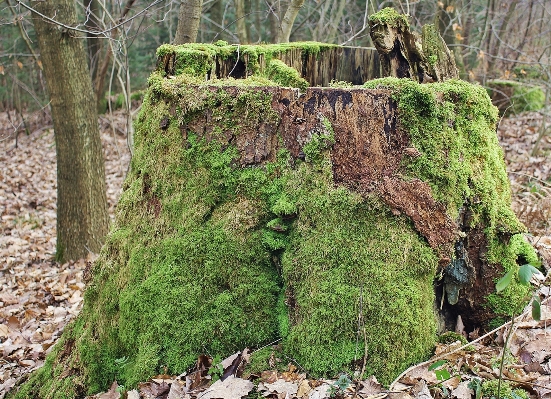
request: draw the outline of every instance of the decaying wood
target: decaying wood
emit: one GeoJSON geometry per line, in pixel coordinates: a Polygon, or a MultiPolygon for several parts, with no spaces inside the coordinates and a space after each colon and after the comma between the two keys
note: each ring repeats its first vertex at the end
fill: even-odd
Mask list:
{"type": "Polygon", "coordinates": [[[389,76],[401,78],[410,78],[422,83],[438,82],[459,77],[454,58],[434,25],[424,25],[421,37],[415,33],[410,31],[408,25],[399,20],[391,24],[378,21],[370,21],[370,34],[380,57],[382,76],[389,76]]]}
{"type": "MultiPolygon", "coordinates": [[[[333,81],[344,81],[358,86],[369,80],[380,77],[379,55],[374,48],[335,46],[320,53],[306,53],[301,49],[290,49],[280,54],[278,58],[289,66],[295,68],[311,86],[328,86],[333,81]]],[[[208,78],[224,79],[230,77],[237,79],[245,78],[259,72],[247,68],[250,63],[249,54],[242,54],[238,46],[235,46],[235,56],[224,58],[217,56],[214,62],[213,70],[208,78]]],[[[175,75],[175,54],[167,54],[158,60],[158,68],[164,69],[167,75],[175,75]]],[[[265,58],[261,53],[258,60],[260,72],[264,71],[267,64],[265,58]]]]}

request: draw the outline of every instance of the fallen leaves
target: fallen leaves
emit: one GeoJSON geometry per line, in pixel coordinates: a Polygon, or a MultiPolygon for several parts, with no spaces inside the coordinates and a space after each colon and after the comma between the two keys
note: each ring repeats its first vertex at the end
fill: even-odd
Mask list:
{"type": "MultiPolygon", "coordinates": [[[[18,133],[17,144],[15,149],[15,133],[24,125],[15,123],[14,115],[9,120],[4,112],[0,117],[0,165],[0,287],[0,399],[4,396],[19,379],[43,364],[45,356],[59,337],[66,323],[80,311],[84,289],[83,272],[86,266],[86,259],[60,265],[53,261],[56,239],[56,168],[54,134],[47,126],[51,121],[43,119],[43,129],[34,115],[29,117],[26,125],[35,130],[32,134],[18,133]]],[[[125,137],[104,129],[102,136],[106,158],[106,174],[111,215],[117,200],[129,160],[125,137]]],[[[111,123],[124,123],[124,119],[120,117],[111,123]]]]}

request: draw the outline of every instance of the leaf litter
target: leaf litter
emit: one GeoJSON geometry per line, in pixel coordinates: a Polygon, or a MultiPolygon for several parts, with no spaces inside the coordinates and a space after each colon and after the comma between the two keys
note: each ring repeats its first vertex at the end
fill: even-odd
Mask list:
{"type": "MultiPolygon", "coordinates": [[[[55,250],[56,184],[55,143],[52,129],[37,123],[32,134],[19,134],[15,149],[13,136],[6,135],[12,126],[5,116],[0,116],[0,202],[2,235],[0,241],[0,399],[24,376],[42,365],[45,357],[69,320],[80,311],[84,286],[82,274],[95,257],[59,264],[53,260],[55,250]]],[[[248,349],[231,356],[217,364],[207,355],[201,356],[193,369],[179,376],[159,375],[127,392],[114,381],[108,391],[89,397],[104,399],[124,398],[189,399],[237,399],[242,398],[299,399],[349,398],[360,399],[478,399],[480,383],[497,379],[504,341],[511,327],[509,322],[489,333],[470,332],[470,344],[437,344],[433,358],[410,368],[388,388],[383,387],[374,376],[361,380],[353,374],[337,380],[311,378],[291,362],[284,372],[273,369],[243,379],[243,371],[249,356],[248,349]],[[445,361],[433,369],[428,369],[439,360],[445,361]]],[[[538,281],[542,310],[541,321],[532,320],[529,309],[515,320],[503,370],[503,380],[526,391],[531,398],[551,399],[551,312],[549,280],[551,260],[551,137],[543,137],[538,154],[532,155],[531,150],[537,138],[541,117],[534,112],[515,117],[503,118],[497,132],[504,151],[513,193],[513,208],[530,233],[527,237],[537,249],[548,273],[545,281],[538,281]]],[[[100,117],[106,165],[109,210],[112,217],[130,158],[123,132],[125,122],[122,113],[100,117]]]]}

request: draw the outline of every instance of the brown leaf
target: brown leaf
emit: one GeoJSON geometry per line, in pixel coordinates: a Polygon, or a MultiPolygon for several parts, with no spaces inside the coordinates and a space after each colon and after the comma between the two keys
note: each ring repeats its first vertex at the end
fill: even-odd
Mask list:
{"type": "Polygon", "coordinates": [[[265,382],[266,383],[274,383],[278,378],[277,371],[275,370],[269,370],[265,371],[262,371],[261,374],[261,381],[265,382]]]}
{"type": "Polygon", "coordinates": [[[114,381],[108,391],[99,395],[97,399],[119,399],[120,397],[120,392],[117,391],[118,387],[118,385],[117,381],[114,381]]]}
{"type": "Polygon", "coordinates": [[[224,381],[220,380],[216,381],[212,386],[207,389],[203,395],[201,395],[201,399],[240,399],[243,397],[248,395],[250,391],[254,388],[254,384],[251,381],[231,376],[224,381]]]}
{"type": "Polygon", "coordinates": [[[186,394],[186,390],[184,386],[178,381],[175,381],[171,384],[170,389],[167,398],[168,399],[183,399],[186,394]]]}
{"type": "Polygon", "coordinates": [[[382,386],[377,380],[375,376],[370,376],[367,380],[363,381],[360,382],[361,386],[361,388],[358,393],[362,396],[365,397],[376,395],[382,392],[383,391],[383,387],[382,386]]]}
{"type": "Polygon", "coordinates": [[[8,319],[8,325],[11,330],[17,330],[20,328],[20,324],[18,318],[14,316],[10,316],[8,319]]]}
{"type": "Polygon", "coordinates": [[[298,387],[298,389],[296,395],[298,398],[307,397],[312,390],[312,389],[308,381],[309,380],[304,379],[300,384],[298,387]]]}
{"type": "Polygon", "coordinates": [[[162,383],[152,382],[150,386],[151,391],[153,395],[157,397],[162,395],[167,394],[170,389],[170,385],[167,383],[163,381],[162,383]]]}
{"type": "Polygon", "coordinates": [[[0,338],[7,338],[9,335],[9,330],[8,326],[4,324],[0,324],[0,338]]]}
{"type": "Polygon", "coordinates": [[[295,383],[289,382],[283,379],[279,379],[273,383],[263,383],[266,389],[273,393],[288,393],[291,398],[297,393],[298,389],[298,385],[295,383]]]}
{"type": "Polygon", "coordinates": [[[470,399],[474,396],[474,391],[470,388],[468,386],[470,382],[471,381],[463,381],[451,392],[451,396],[454,398],[459,399],[470,399]]]}

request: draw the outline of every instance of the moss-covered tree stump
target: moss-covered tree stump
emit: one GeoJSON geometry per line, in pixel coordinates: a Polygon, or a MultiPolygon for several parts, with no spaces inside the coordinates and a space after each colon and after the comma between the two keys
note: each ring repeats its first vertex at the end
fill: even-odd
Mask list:
{"type": "MultiPolygon", "coordinates": [[[[528,289],[516,284],[500,295],[495,295],[492,281],[534,254],[519,233],[524,229],[511,211],[509,185],[495,131],[497,113],[484,89],[458,80],[424,85],[405,79],[389,78],[369,81],[363,86],[322,88],[309,86],[301,73],[281,61],[285,48],[191,45],[159,48],[159,66],[149,79],[149,89],[135,127],[135,148],[131,166],[117,210],[116,221],[99,258],[91,270],[82,313],[67,329],[42,368],[20,388],[17,397],[68,398],[105,390],[114,379],[128,388],[159,372],[180,373],[191,367],[200,353],[224,356],[247,346],[256,349],[281,338],[281,351],[316,377],[365,368],[388,384],[402,369],[429,356],[438,330],[459,314],[469,329],[516,310],[528,289]],[[252,73],[245,80],[217,79],[204,73],[215,69],[220,57],[245,63],[244,52],[252,73]],[[277,84],[285,79],[303,90],[277,84]],[[261,54],[266,67],[257,68],[261,54]]],[[[292,45],[311,55],[315,44],[292,45]]]]}

